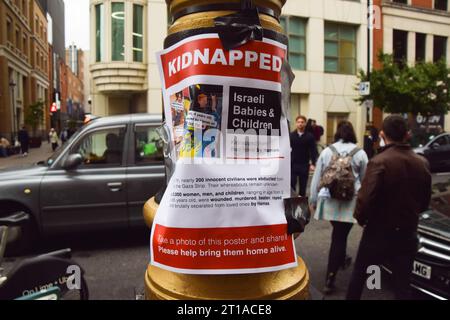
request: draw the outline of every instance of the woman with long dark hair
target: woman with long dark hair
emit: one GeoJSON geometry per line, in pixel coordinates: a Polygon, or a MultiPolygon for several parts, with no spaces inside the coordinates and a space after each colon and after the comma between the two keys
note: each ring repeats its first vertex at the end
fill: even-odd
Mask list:
{"type": "Polygon", "coordinates": [[[348,236],[354,224],[357,223],[353,216],[356,203],[357,192],[360,190],[362,181],[367,168],[368,160],[367,155],[364,150],[358,148],[356,135],[354,131],[353,126],[349,121],[343,121],[338,124],[337,131],[335,135],[335,143],[322,152],[317,163],[316,170],[312,181],[311,188],[310,204],[315,212],[315,219],[319,220],[330,221],[333,227],[331,244],[325,286],[323,290],[324,294],[331,294],[335,289],[335,280],[339,269],[348,267],[351,263],[351,258],[347,256],[346,252],[348,236]],[[354,187],[355,193],[351,200],[339,200],[331,196],[329,188],[320,187],[323,174],[330,164],[334,155],[341,156],[350,156],[353,175],[355,179],[354,187]]]}

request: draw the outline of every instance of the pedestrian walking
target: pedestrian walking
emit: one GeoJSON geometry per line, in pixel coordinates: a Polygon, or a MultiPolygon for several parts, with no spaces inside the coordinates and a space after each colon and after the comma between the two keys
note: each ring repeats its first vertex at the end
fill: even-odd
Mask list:
{"type": "Polygon", "coordinates": [[[60,139],[63,145],[67,140],[68,138],[68,135],[67,128],[65,128],[61,131],[60,135],[60,139]]]}
{"type": "Polygon", "coordinates": [[[55,130],[54,128],[51,128],[49,135],[49,139],[52,146],[53,153],[55,150],[56,152],[56,150],[58,146],[58,135],[55,130]]]}
{"type": "Polygon", "coordinates": [[[380,137],[384,146],[380,151],[370,162],[358,196],[354,217],[364,229],[347,295],[347,300],[360,300],[368,276],[367,272],[369,267],[388,261],[392,267],[395,295],[398,300],[406,300],[410,298],[410,285],[409,281],[418,244],[417,235],[419,216],[422,212],[426,211],[430,202],[432,181],[428,163],[414,153],[409,145],[405,143],[408,137],[408,124],[402,116],[394,115],[385,119],[380,137]]]}
{"type": "Polygon", "coordinates": [[[315,120],[309,119],[308,118],[305,130],[305,132],[307,132],[313,135],[314,137],[314,133],[313,122],[315,120]]]}
{"type": "Polygon", "coordinates": [[[323,135],[324,135],[324,129],[322,126],[318,125],[316,120],[312,120],[312,127],[314,136],[317,143],[319,144],[323,135]]]}
{"type": "Polygon", "coordinates": [[[364,137],[364,149],[366,153],[368,156],[369,160],[373,158],[375,155],[375,144],[380,141],[379,140],[379,133],[377,129],[373,126],[373,123],[369,122],[366,127],[366,131],[364,137]]]}
{"type": "Polygon", "coordinates": [[[23,125],[21,130],[19,130],[18,136],[19,144],[20,142],[21,152],[22,156],[24,157],[28,156],[29,149],[29,145],[30,139],[29,134],[25,126],[24,127],[23,125]]]}
{"type": "Polygon", "coordinates": [[[309,176],[309,172],[315,170],[315,165],[318,155],[314,136],[306,130],[307,119],[303,116],[298,116],[296,120],[296,130],[290,134],[290,140],[292,153],[291,160],[291,188],[296,191],[298,180],[300,185],[299,195],[304,197],[306,196],[306,192],[309,176]]]}
{"type": "Polygon", "coordinates": [[[353,216],[356,203],[356,196],[359,190],[366,171],[368,160],[366,153],[361,149],[357,147],[357,139],[352,124],[348,121],[342,121],[338,125],[334,144],[324,150],[320,155],[311,185],[310,205],[315,213],[315,219],[319,220],[330,221],[333,228],[331,245],[329,255],[325,286],[323,290],[323,294],[331,294],[335,289],[335,280],[340,268],[347,268],[351,263],[351,258],[346,253],[348,236],[353,226],[357,222],[353,216]]]}

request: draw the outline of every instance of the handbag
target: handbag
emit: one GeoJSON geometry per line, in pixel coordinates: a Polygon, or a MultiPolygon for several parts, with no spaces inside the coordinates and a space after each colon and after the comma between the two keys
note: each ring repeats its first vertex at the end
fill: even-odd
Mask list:
{"type": "Polygon", "coordinates": [[[296,197],[292,198],[284,199],[285,215],[287,220],[288,228],[288,235],[296,234],[300,234],[304,232],[306,227],[309,223],[311,218],[311,211],[309,206],[309,202],[308,198],[304,197],[296,197]]]}

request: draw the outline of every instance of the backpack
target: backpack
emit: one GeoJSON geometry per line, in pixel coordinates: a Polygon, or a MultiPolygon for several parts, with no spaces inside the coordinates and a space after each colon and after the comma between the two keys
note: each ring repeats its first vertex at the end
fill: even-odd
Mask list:
{"type": "Polygon", "coordinates": [[[356,179],[353,173],[352,166],[352,158],[362,149],[356,148],[348,154],[340,155],[334,146],[329,146],[333,154],[331,161],[322,174],[319,189],[328,188],[332,199],[344,201],[352,201],[355,195],[355,183],[356,179]]]}

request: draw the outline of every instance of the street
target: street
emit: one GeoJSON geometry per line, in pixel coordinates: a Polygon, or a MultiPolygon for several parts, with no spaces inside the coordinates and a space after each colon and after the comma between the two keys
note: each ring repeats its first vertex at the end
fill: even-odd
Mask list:
{"type": "MultiPolygon", "coordinates": [[[[142,293],[144,286],[144,273],[149,260],[149,244],[150,230],[141,229],[140,230],[126,231],[111,233],[103,233],[79,237],[73,236],[69,237],[46,239],[39,252],[46,252],[68,247],[72,248],[74,260],[81,264],[85,271],[90,293],[90,299],[97,300],[126,300],[135,299],[136,294],[142,293]]],[[[311,277],[311,284],[314,289],[320,291],[324,284],[325,275],[331,232],[330,223],[312,221],[305,232],[296,242],[297,253],[306,261],[311,277]]],[[[352,267],[338,274],[336,285],[338,289],[336,293],[323,299],[340,300],[344,298],[352,267]]],[[[378,291],[365,292],[363,298],[373,300],[389,300],[395,298],[389,288],[389,283],[382,282],[382,290],[378,291]]],[[[355,226],[350,235],[348,245],[348,254],[355,257],[361,233],[361,228],[355,226]]],[[[6,259],[6,270],[21,258],[15,259],[6,259]]]]}
{"type": "MultiPolygon", "coordinates": [[[[73,252],[73,259],[79,263],[84,269],[90,293],[90,298],[96,300],[133,300],[138,295],[142,294],[144,289],[144,274],[150,258],[149,246],[150,230],[142,228],[135,230],[125,230],[113,232],[103,232],[92,234],[74,235],[44,239],[39,245],[39,253],[43,253],[70,247],[73,252]]],[[[312,290],[314,299],[341,300],[345,298],[346,291],[352,271],[352,267],[339,273],[336,281],[337,291],[331,295],[323,297],[320,292],[324,285],[331,237],[331,223],[312,220],[305,232],[296,241],[297,254],[304,259],[310,272],[312,290]]],[[[7,158],[0,158],[0,168],[32,164],[47,159],[52,153],[51,146],[45,141],[40,149],[31,149],[28,157],[14,156],[7,158]]],[[[390,281],[383,276],[381,290],[365,291],[362,299],[375,300],[390,300],[395,297],[390,289],[390,281]]],[[[359,226],[354,226],[349,236],[347,254],[355,259],[362,230],[359,226]]],[[[21,258],[5,259],[3,266],[8,272],[21,258]]],[[[447,176],[433,175],[433,181],[446,181],[447,176]]]]}
{"type": "MultiPolygon", "coordinates": [[[[74,260],[81,264],[85,271],[91,299],[98,300],[126,300],[135,299],[136,294],[142,294],[144,287],[144,273],[150,258],[149,253],[149,245],[150,231],[143,228],[136,230],[128,230],[116,232],[69,236],[45,239],[40,247],[39,252],[46,252],[68,247],[72,248],[74,260]]],[[[321,298],[319,292],[322,288],[324,283],[331,237],[331,225],[326,222],[320,222],[313,220],[307,228],[305,233],[296,241],[297,252],[305,261],[310,272],[312,286],[315,293],[314,298],[321,298]]],[[[45,159],[51,155],[51,147],[45,141],[41,149],[31,149],[29,157],[25,158],[18,156],[0,160],[0,169],[14,165],[22,165],[34,163],[45,159]]],[[[325,297],[325,299],[338,300],[344,299],[352,268],[352,266],[338,275],[336,284],[338,289],[335,294],[325,297]]],[[[389,282],[383,279],[382,290],[377,291],[365,292],[364,299],[383,300],[393,299],[393,295],[389,288],[389,282]]],[[[355,258],[362,230],[359,226],[355,226],[350,234],[348,242],[348,254],[355,258]]],[[[8,271],[20,258],[15,259],[6,259],[4,266],[8,271]]]]}

